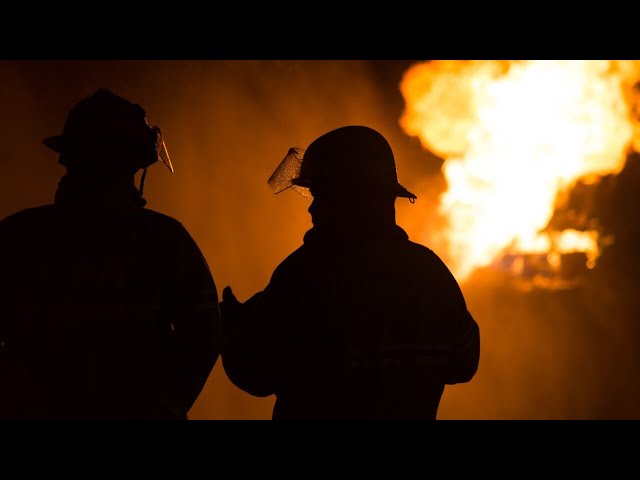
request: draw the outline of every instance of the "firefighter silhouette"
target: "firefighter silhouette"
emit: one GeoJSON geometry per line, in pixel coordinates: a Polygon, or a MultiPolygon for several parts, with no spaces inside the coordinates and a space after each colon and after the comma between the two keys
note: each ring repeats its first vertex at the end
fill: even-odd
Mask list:
{"type": "Polygon", "coordinates": [[[159,160],[174,171],[159,127],[148,125],[144,108],[102,88],[73,107],[67,118],[62,135],[46,138],[44,144],[56,152],[67,173],[60,180],[53,204],[22,210],[0,221],[0,417],[7,419],[185,419],[219,356],[221,344],[218,296],[209,267],[194,240],[179,221],[146,208],[142,190],[147,168],[159,160]],[[138,171],[143,170],[139,189],[133,180],[138,171]]]}
{"type": "Polygon", "coordinates": [[[365,126],[347,126],[325,133],[306,149],[292,148],[268,181],[276,194],[291,187],[313,201],[309,208],[314,226],[305,234],[303,244],[276,268],[267,287],[242,304],[226,286],[221,304],[223,340],[222,359],[226,374],[237,387],[255,396],[277,396],[272,419],[435,419],[445,385],[471,381],[477,370],[480,348],[479,329],[452,274],[435,253],[426,247],[410,241],[406,232],[395,221],[395,199],[401,196],[415,202],[416,196],[398,183],[395,161],[390,145],[380,133],[365,126]]]}

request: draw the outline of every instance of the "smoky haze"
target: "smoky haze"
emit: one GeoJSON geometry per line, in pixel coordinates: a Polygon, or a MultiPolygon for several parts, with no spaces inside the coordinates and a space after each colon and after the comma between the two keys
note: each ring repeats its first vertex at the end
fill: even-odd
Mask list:
{"type": "MultiPolygon", "coordinates": [[[[176,171],[172,176],[160,163],[150,168],[145,185],[146,207],[180,219],[198,243],[211,268],[220,295],[225,286],[230,284],[241,301],[265,287],[275,267],[301,244],[304,232],[311,226],[307,200],[290,190],[274,196],[265,183],[291,146],[305,147],[322,133],[347,124],[363,124],[379,130],[389,141],[396,156],[400,182],[419,196],[415,206],[404,200],[397,200],[397,221],[414,241],[431,246],[446,262],[446,253],[430,243],[439,223],[435,210],[438,195],[445,187],[438,158],[421,149],[417,140],[405,136],[398,124],[403,104],[398,88],[402,73],[412,63],[405,61],[26,61],[0,62],[0,91],[3,150],[0,183],[0,218],[24,208],[51,203],[63,168],[57,164],[57,156],[42,145],[42,137],[61,133],[68,110],[80,99],[103,87],[145,107],[149,123],[160,125],[176,171]]],[[[621,267],[624,249],[635,250],[633,230],[620,245],[618,257],[604,258],[582,288],[569,291],[524,293],[512,288],[509,279],[491,272],[480,272],[462,286],[470,309],[481,328],[481,359],[477,376],[469,384],[446,387],[438,418],[639,418],[637,375],[635,275],[621,267]]],[[[194,419],[270,419],[274,398],[254,398],[234,387],[225,376],[220,359],[189,416],[194,419]]],[[[628,213],[629,221],[612,226],[621,230],[634,221],[628,213]]],[[[637,184],[629,180],[625,200],[637,184]]],[[[617,207],[605,215],[619,215],[617,207]]]]}
{"type": "MultiPolygon", "coordinates": [[[[0,218],[27,207],[51,203],[63,168],[57,164],[57,156],[42,145],[41,138],[61,132],[68,111],[79,100],[102,86],[144,106],[150,123],[160,125],[176,171],[172,176],[160,163],[150,168],[145,183],[147,207],[180,219],[198,243],[211,268],[220,295],[223,287],[230,284],[241,301],[265,287],[275,267],[302,242],[303,233],[311,226],[307,200],[290,190],[274,196],[265,183],[291,146],[305,147],[320,134],[346,124],[366,124],[385,134],[395,149],[402,176],[403,157],[400,145],[406,141],[397,124],[397,118],[386,114],[386,97],[369,62],[339,61],[46,61],[0,62],[3,137],[0,218]]],[[[228,382],[219,360],[191,414],[190,418],[270,418],[274,398],[256,399],[240,391],[228,382]]],[[[403,171],[408,188],[410,174],[403,171]]],[[[398,207],[407,210],[409,202],[398,207]]]]}

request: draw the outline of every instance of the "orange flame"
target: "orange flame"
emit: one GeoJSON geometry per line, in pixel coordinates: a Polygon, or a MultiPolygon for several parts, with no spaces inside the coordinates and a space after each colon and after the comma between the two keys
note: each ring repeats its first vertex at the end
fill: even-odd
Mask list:
{"type": "Polygon", "coordinates": [[[640,127],[633,108],[638,104],[634,86],[640,78],[640,61],[591,60],[507,61],[433,61],[416,64],[405,73],[400,86],[406,105],[400,124],[408,134],[419,137],[424,147],[444,158],[443,170],[449,188],[440,199],[440,212],[447,217],[449,225],[444,233],[452,258],[452,270],[459,279],[464,279],[476,268],[488,265],[506,251],[521,253],[551,253],[550,262],[561,253],[586,252],[590,268],[599,256],[598,232],[566,231],[553,235],[543,231],[552,216],[557,196],[579,180],[595,183],[601,175],[620,173],[630,148],[640,148],[640,127]]]}

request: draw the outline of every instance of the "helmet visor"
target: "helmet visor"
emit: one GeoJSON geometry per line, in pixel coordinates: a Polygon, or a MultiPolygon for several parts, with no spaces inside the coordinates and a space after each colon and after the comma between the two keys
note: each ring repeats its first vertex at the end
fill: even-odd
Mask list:
{"type": "Polygon", "coordinates": [[[306,150],[294,147],[289,149],[287,154],[272,174],[267,182],[272,191],[276,194],[291,188],[309,200],[313,199],[309,188],[295,182],[299,177],[302,165],[303,157],[306,150]]]}
{"type": "Polygon", "coordinates": [[[163,138],[160,128],[157,126],[151,126],[155,133],[156,137],[155,143],[157,155],[159,160],[169,169],[171,173],[174,173],[174,169],[163,138]]]}

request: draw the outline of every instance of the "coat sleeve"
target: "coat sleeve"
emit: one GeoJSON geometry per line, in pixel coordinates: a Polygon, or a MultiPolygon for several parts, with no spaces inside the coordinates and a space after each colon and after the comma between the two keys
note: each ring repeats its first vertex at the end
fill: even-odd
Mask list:
{"type": "Polygon", "coordinates": [[[436,254],[431,252],[436,275],[435,288],[436,297],[440,300],[437,312],[438,321],[442,323],[440,331],[444,356],[443,361],[444,383],[448,384],[467,383],[475,376],[478,368],[480,356],[480,335],[479,326],[468,309],[464,297],[458,284],[448,268],[436,254]]]}
{"type": "Polygon", "coordinates": [[[480,352],[480,342],[479,327],[477,323],[473,318],[468,310],[459,313],[460,317],[457,327],[456,338],[451,344],[449,349],[447,367],[445,373],[445,383],[449,384],[464,383],[468,382],[475,376],[479,364],[480,352]]]}
{"type": "Polygon", "coordinates": [[[174,408],[186,415],[203,388],[219,356],[221,347],[221,331],[217,289],[208,265],[198,246],[181,224],[176,242],[175,273],[172,296],[174,300],[172,361],[169,367],[169,379],[167,391],[174,408]]]}
{"type": "Polygon", "coordinates": [[[282,356],[282,319],[287,316],[287,282],[283,280],[287,275],[287,262],[285,261],[274,272],[267,287],[253,296],[243,303],[232,303],[224,301],[220,304],[223,336],[222,360],[225,372],[234,385],[253,396],[265,397],[276,393],[281,376],[282,356]]]}

